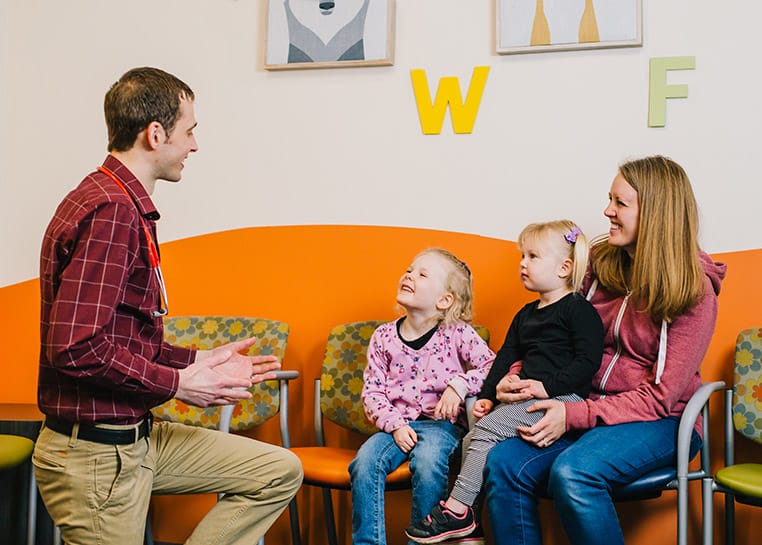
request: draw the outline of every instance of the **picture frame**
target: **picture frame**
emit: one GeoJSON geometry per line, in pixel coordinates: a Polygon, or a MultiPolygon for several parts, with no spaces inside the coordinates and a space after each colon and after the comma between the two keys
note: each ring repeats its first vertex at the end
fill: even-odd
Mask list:
{"type": "Polygon", "coordinates": [[[510,54],[642,46],[642,0],[496,0],[496,49],[498,54],[510,54]]]}
{"type": "Polygon", "coordinates": [[[395,0],[268,0],[264,69],[276,70],[386,66],[393,65],[395,0]]]}

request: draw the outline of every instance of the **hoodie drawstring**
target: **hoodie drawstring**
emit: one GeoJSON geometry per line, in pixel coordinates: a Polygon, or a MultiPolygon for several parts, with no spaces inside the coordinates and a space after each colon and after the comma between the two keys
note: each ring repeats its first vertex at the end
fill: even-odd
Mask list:
{"type": "Polygon", "coordinates": [[[659,347],[657,359],[657,366],[655,384],[659,385],[665,366],[666,358],[667,336],[667,321],[663,319],[662,321],[660,335],[659,347]]]}
{"type": "MultiPolygon", "coordinates": [[[[661,377],[664,371],[666,360],[667,336],[667,329],[668,325],[666,320],[662,320],[659,341],[659,346],[657,360],[657,366],[655,380],[655,384],[660,384],[661,377]]],[[[590,301],[597,288],[598,282],[597,278],[593,280],[586,296],[586,300],[590,301]]]]}

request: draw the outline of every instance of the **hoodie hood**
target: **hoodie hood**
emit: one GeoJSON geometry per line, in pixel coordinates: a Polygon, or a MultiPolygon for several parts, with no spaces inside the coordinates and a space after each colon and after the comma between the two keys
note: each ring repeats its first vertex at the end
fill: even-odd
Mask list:
{"type": "Polygon", "coordinates": [[[709,279],[713,288],[715,295],[719,295],[720,291],[721,283],[725,276],[727,271],[727,265],[723,263],[714,261],[709,255],[704,252],[700,252],[699,257],[703,268],[706,275],[709,279]]]}

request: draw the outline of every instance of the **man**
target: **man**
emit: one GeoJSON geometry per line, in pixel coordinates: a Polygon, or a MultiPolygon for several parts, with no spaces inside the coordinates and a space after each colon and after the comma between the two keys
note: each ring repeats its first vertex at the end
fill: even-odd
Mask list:
{"type": "Polygon", "coordinates": [[[150,197],[157,180],[180,181],[185,158],[197,149],[193,91],[176,77],[155,68],[138,68],[128,71],[106,94],[104,107],[109,139],[106,162],[63,199],[45,233],[41,255],[41,344],[38,403],[46,417],[34,453],[35,472],[42,497],[66,544],[141,545],[151,493],[226,493],[195,529],[187,543],[253,544],[263,535],[297,492],[303,477],[298,459],[285,449],[231,434],[165,422],[152,423],[149,409],[173,397],[200,407],[226,404],[252,396],[246,388],[271,377],[280,364],[272,357],[246,357],[238,353],[252,345],[254,338],[206,351],[187,350],[163,342],[162,316],[167,313],[167,299],[159,262],[155,225],[160,216],[150,197]]]}

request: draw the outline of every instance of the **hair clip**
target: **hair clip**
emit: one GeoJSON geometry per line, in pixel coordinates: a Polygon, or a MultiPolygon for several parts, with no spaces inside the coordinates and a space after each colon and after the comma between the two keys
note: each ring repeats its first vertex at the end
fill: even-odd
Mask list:
{"type": "Polygon", "coordinates": [[[458,260],[460,264],[465,270],[469,278],[471,277],[471,271],[467,264],[464,261],[458,260]]]}
{"type": "Polygon", "coordinates": [[[573,244],[577,241],[577,236],[582,234],[581,230],[577,226],[573,226],[568,233],[564,234],[565,239],[568,243],[573,244]]]}

